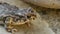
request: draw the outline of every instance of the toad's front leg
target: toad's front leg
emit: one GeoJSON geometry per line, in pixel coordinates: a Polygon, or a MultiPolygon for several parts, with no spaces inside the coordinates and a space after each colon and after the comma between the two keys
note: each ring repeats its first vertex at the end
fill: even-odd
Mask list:
{"type": "Polygon", "coordinates": [[[4,21],[5,22],[4,26],[7,31],[9,32],[13,32],[13,30],[16,31],[18,30],[14,28],[14,25],[12,25],[13,20],[14,19],[10,17],[6,17],[4,21]]]}
{"type": "Polygon", "coordinates": [[[5,28],[7,31],[12,33],[17,32],[17,28],[16,30],[12,25],[5,25],[5,28]]]}

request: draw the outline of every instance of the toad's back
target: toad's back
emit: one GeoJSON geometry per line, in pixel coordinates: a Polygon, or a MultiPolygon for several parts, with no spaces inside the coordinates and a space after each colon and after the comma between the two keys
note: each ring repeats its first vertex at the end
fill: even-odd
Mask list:
{"type": "Polygon", "coordinates": [[[25,8],[26,9],[21,9],[15,6],[7,4],[8,3],[0,3],[0,17],[3,16],[11,15],[15,14],[22,15],[26,14],[31,13],[30,10],[25,8]]]}

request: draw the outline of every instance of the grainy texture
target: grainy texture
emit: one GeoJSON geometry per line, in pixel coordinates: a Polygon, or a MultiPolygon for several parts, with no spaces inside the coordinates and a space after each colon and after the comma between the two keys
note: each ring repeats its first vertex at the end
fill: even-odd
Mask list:
{"type": "MultiPolygon", "coordinates": [[[[19,28],[17,27],[20,31],[15,33],[15,34],[55,34],[55,32],[54,32],[55,28],[52,29],[52,28],[50,28],[50,27],[55,26],[51,24],[51,25],[49,25],[48,21],[46,20],[46,18],[45,18],[46,17],[46,12],[44,12],[45,10],[44,8],[42,13],[42,9],[38,7],[34,7],[35,5],[33,6],[35,10],[35,9],[40,12],[38,12],[37,15],[38,16],[35,21],[32,22],[32,29],[27,28],[26,25],[19,27],[19,28]],[[45,16],[42,16],[45,15],[45,16]],[[44,17],[44,20],[43,17],[44,17]],[[38,13],[40,13],[38,14],[38,13]],[[42,14],[44,14],[42,15],[42,14]],[[52,26],[51,26],[52,25],[52,26]],[[49,26],[50,26],[50,27],[49,26]],[[54,30],[53,29],[54,29],[54,30]]],[[[23,4],[21,4],[21,1],[18,0],[0,0],[0,1],[9,3],[9,4],[15,5],[22,8],[24,7],[24,8],[30,7],[28,5],[22,2],[23,4]]],[[[12,34],[5,31],[5,29],[3,27],[0,27],[0,34],[12,34]],[[3,32],[2,31],[3,31],[3,32]]],[[[51,13],[50,14],[55,15],[55,13],[54,13],[55,11],[54,11],[53,12],[51,11],[51,13]]],[[[47,15],[49,14],[50,11],[50,8],[49,11],[47,11],[48,13],[47,15]]],[[[51,21],[50,23],[54,21],[51,21]]],[[[58,30],[58,33],[59,33],[59,30],[58,30]]],[[[54,9],[53,9],[54,10],[54,9]]],[[[50,16],[50,15],[49,15],[50,16]]],[[[48,18],[49,19],[49,18],[48,18]]],[[[54,22],[55,23],[55,22],[54,22]]]]}
{"type": "MultiPolygon", "coordinates": [[[[35,9],[36,9],[36,10],[39,14],[41,19],[45,21],[46,21],[47,24],[48,22],[49,27],[52,29],[55,34],[60,34],[60,9],[52,9],[48,8],[40,7],[30,4],[29,5],[35,9]]],[[[43,22],[43,21],[42,20],[42,22],[43,22]]]]}
{"type": "Polygon", "coordinates": [[[35,5],[48,8],[60,9],[60,0],[28,0],[30,1],[26,0],[23,0],[23,1],[34,4],[35,5]]]}
{"type": "Polygon", "coordinates": [[[53,30],[54,33],[55,31],[55,34],[60,34],[60,9],[50,9],[38,7],[34,6],[36,7],[32,6],[33,7],[34,7],[39,14],[41,19],[47,22],[45,23],[48,23],[49,27],[53,30]]]}
{"type": "Polygon", "coordinates": [[[45,11],[45,10],[41,12],[40,11],[41,18],[46,21],[48,22],[46,23],[48,23],[50,28],[56,33],[54,34],[60,34],[60,10],[49,10],[45,11]]]}

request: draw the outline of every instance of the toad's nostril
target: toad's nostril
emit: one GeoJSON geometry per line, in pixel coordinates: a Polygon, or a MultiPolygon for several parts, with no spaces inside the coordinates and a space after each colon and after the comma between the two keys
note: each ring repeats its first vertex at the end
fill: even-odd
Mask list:
{"type": "Polygon", "coordinates": [[[35,20],[35,18],[32,19],[35,20]]]}

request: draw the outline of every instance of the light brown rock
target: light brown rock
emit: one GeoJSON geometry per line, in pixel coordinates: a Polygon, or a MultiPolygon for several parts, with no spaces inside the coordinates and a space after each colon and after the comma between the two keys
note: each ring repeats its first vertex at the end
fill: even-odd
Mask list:
{"type": "Polygon", "coordinates": [[[35,5],[48,8],[60,9],[60,0],[23,0],[23,1],[34,4],[35,5]]]}

